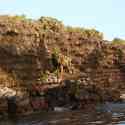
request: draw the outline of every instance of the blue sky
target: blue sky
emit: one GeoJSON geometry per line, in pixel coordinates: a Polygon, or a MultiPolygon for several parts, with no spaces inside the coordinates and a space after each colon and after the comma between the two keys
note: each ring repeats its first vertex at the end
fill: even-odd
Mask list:
{"type": "Polygon", "coordinates": [[[66,25],[76,26],[80,26],[88,28],[95,28],[100,31],[104,33],[105,39],[109,39],[110,40],[116,37],[124,38],[125,40],[125,13],[124,15],[125,9],[125,0],[0,0],[0,13],[1,15],[6,14],[12,14],[10,15],[16,14],[20,14],[18,15],[24,14],[32,18],[38,18],[41,16],[50,16],[55,17],[60,20],[66,25]]]}

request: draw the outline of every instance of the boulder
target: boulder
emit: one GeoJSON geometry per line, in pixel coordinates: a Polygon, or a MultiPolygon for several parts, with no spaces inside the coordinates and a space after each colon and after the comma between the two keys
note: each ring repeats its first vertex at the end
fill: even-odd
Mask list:
{"type": "Polygon", "coordinates": [[[0,87],[0,98],[8,98],[16,96],[16,91],[10,88],[6,87],[2,87],[1,89],[0,87]]]}

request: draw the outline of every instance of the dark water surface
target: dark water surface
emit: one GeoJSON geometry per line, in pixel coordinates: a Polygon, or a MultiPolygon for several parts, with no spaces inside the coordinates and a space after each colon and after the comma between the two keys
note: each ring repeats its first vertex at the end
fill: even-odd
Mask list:
{"type": "Polygon", "coordinates": [[[1,119],[0,124],[1,125],[125,125],[125,103],[108,103],[104,105],[100,105],[95,108],[97,109],[86,110],[68,111],[60,111],[54,112],[56,111],[44,113],[35,115],[33,115],[23,118],[17,118],[14,120],[1,119]]]}

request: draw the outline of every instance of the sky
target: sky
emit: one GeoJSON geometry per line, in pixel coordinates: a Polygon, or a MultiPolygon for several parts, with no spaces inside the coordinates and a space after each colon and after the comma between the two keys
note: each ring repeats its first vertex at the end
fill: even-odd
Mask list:
{"type": "Polygon", "coordinates": [[[0,0],[0,15],[20,15],[25,14],[27,17],[35,19],[39,18],[42,16],[49,16],[54,17],[61,21],[66,25],[75,26],[79,26],[87,28],[94,28],[104,33],[104,38],[110,40],[111,40],[116,37],[120,38],[125,39],[125,0],[0,0]]]}

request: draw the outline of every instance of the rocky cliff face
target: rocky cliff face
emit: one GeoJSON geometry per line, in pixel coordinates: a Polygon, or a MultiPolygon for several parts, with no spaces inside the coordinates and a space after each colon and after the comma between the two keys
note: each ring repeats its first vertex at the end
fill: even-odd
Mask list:
{"type": "MultiPolygon", "coordinates": [[[[100,36],[96,37],[88,32],[84,35],[77,31],[69,31],[61,24],[56,24],[55,20],[51,23],[51,21],[45,18],[47,20],[41,19],[38,21],[31,21],[24,19],[19,19],[16,17],[1,16],[0,19],[0,87],[12,93],[13,92],[4,87],[11,88],[15,92],[16,90],[16,95],[20,97],[17,101],[19,105],[26,108],[27,104],[30,108],[25,110],[31,110],[31,105],[37,108],[46,102],[40,102],[39,106],[35,106],[39,103],[39,99],[32,103],[31,95],[36,94],[36,89],[31,89],[33,85],[37,86],[39,82],[38,79],[40,78],[41,72],[45,73],[47,70],[51,72],[52,70],[52,65],[50,62],[52,53],[54,48],[58,48],[61,54],[67,56],[71,59],[72,68],[73,72],[69,73],[64,71],[63,76],[63,80],[79,80],[82,86],[83,93],[88,92],[89,94],[89,89],[83,86],[96,86],[96,89],[91,93],[95,93],[95,97],[100,95],[97,88],[105,90],[104,92],[106,92],[113,89],[118,90],[124,89],[125,76],[125,65],[124,46],[115,46],[101,39],[100,36]],[[25,100],[23,97],[26,96],[25,100]]],[[[115,97],[116,90],[114,95],[108,94],[114,98],[118,98],[119,94],[115,97]]],[[[44,88],[37,90],[43,92],[44,88]]],[[[5,93],[0,92],[3,93],[0,96],[3,99],[2,97],[5,93]]],[[[101,91],[102,97],[105,95],[101,91]]],[[[92,32],[97,34],[98,36],[98,32],[92,32]]],[[[6,106],[8,102],[5,100],[6,106]]],[[[3,107],[7,107],[0,103],[3,107]]],[[[92,98],[91,94],[88,95],[92,98]]],[[[115,91],[109,91],[113,93],[115,91]]],[[[40,96],[40,92],[38,95],[40,96]]]]}
{"type": "Polygon", "coordinates": [[[68,55],[71,58],[73,67],[74,67],[74,72],[71,74],[64,75],[64,77],[73,79],[77,79],[81,78],[84,79],[87,74],[89,80],[90,79],[91,83],[101,87],[117,87],[124,86],[124,81],[125,81],[124,77],[125,73],[123,69],[125,61],[124,58],[125,58],[124,55],[125,51],[124,50],[124,46],[118,46],[111,44],[110,43],[110,42],[98,39],[85,38],[80,34],[76,32],[75,34],[74,32],[72,33],[66,32],[63,38],[61,38],[65,40],[55,41],[55,45],[54,43],[47,44],[50,49],[54,46],[58,47],[64,55],[68,55]]]}
{"type": "Polygon", "coordinates": [[[26,85],[35,82],[36,79],[38,78],[39,74],[40,71],[45,70],[46,67],[47,69],[47,49],[44,41],[41,36],[40,31],[39,25],[38,25],[34,22],[30,22],[22,20],[12,18],[8,17],[4,16],[6,17],[0,17],[0,75],[1,73],[0,80],[0,84],[3,85],[10,87],[14,86],[21,84],[26,85]]]}
{"type": "Polygon", "coordinates": [[[1,16],[0,19],[0,58],[1,58],[0,62],[1,80],[1,84],[10,87],[12,82],[12,87],[15,81],[16,82],[20,84],[21,82],[25,85],[35,82],[36,82],[39,77],[41,71],[51,70],[51,67],[48,60],[51,56],[52,52],[54,48],[59,48],[61,53],[64,55],[68,55],[71,58],[74,69],[79,73],[86,71],[83,68],[91,62],[88,55],[92,56],[91,55],[95,49],[96,48],[100,49],[100,48],[104,43],[104,41],[97,39],[92,39],[86,38],[81,34],[78,32],[69,32],[64,29],[65,28],[60,26],[58,29],[58,25],[52,24],[55,26],[53,30],[52,28],[53,28],[51,25],[48,30],[44,27],[50,24],[47,24],[45,26],[44,22],[36,21],[29,21],[25,19],[19,19],[16,17],[1,16]],[[10,82],[6,80],[10,80],[11,82],[10,82]]]}

